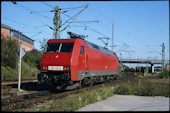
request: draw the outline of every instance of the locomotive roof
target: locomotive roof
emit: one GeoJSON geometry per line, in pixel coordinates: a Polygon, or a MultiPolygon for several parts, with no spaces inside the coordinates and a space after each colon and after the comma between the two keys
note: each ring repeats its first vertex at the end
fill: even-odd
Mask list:
{"type": "Polygon", "coordinates": [[[74,39],[49,39],[48,42],[63,42],[61,41],[68,42],[74,42],[76,40],[74,39]]]}
{"type": "MultiPolygon", "coordinates": [[[[86,41],[89,47],[91,48],[105,53],[116,56],[116,54],[115,53],[111,51],[106,48],[102,47],[90,42],[85,40],[83,41],[86,41]]],[[[50,39],[49,38],[48,43],[50,42],[54,42],[52,43],[57,42],[64,42],[62,41],[67,42],[73,42],[78,38],[73,38],[75,39],[50,39]]],[[[81,39],[80,39],[78,40],[83,40],[81,39]]]]}
{"type": "Polygon", "coordinates": [[[108,54],[116,56],[117,55],[113,52],[109,50],[108,49],[97,45],[88,41],[86,41],[88,44],[90,48],[103,52],[108,54]]]}

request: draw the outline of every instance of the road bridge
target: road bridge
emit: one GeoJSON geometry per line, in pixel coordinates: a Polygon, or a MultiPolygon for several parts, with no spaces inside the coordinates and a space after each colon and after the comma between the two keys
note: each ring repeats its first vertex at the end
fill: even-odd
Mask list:
{"type": "MultiPolygon", "coordinates": [[[[162,64],[162,60],[148,59],[119,59],[119,62],[122,63],[140,63],[147,64],[151,64],[152,74],[154,71],[154,64],[162,64]]],[[[164,61],[164,66],[165,68],[167,64],[170,64],[170,61],[166,60],[168,61],[164,61]]]]}

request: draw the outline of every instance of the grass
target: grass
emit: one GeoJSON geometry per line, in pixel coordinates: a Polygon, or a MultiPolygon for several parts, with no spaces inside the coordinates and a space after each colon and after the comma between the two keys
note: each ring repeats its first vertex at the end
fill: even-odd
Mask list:
{"type": "Polygon", "coordinates": [[[113,95],[113,91],[111,87],[104,87],[99,90],[94,90],[90,92],[85,91],[85,92],[79,95],[71,95],[65,98],[56,100],[52,102],[48,103],[48,105],[45,105],[41,107],[38,111],[44,111],[48,112],[55,111],[73,111],[77,110],[82,107],[91,103],[92,103],[103,100],[104,99],[108,97],[113,95]]]}
{"type": "MultiPolygon", "coordinates": [[[[17,80],[18,78],[18,69],[17,68],[13,69],[11,67],[7,66],[1,66],[1,81],[6,80],[17,80]]],[[[27,78],[36,77],[38,72],[39,74],[40,72],[40,71],[34,68],[32,68],[27,64],[22,61],[21,73],[21,77],[23,78],[27,78]]]]}
{"type": "Polygon", "coordinates": [[[8,66],[4,67],[5,66],[1,66],[1,80],[13,80],[17,78],[17,70],[15,69],[13,69],[8,66]]]}

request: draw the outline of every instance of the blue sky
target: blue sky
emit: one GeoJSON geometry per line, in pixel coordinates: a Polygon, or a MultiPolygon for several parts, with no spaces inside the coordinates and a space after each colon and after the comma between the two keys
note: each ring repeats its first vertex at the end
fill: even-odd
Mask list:
{"type": "MultiPolygon", "coordinates": [[[[94,22],[92,23],[72,23],[69,28],[62,32],[60,38],[68,38],[67,31],[71,31],[75,33],[84,35],[88,35],[87,40],[101,46],[105,46],[104,45],[101,40],[96,39],[102,37],[106,37],[110,38],[108,47],[111,51],[112,25],[112,17],[115,17],[114,22],[114,46],[115,44],[114,50],[118,55],[125,59],[129,59],[130,58],[135,59],[139,58],[140,59],[157,59],[157,60],[162,58],[160,54],[162,50],[161,44],[165,42],[165,51],[166,59],[169,59],[169,1],[66,1],[62,2],[58,1],[54,1],[48,2],[49,1],[42,2],[38,1],[34,2],[30,1],[31,2],[17,2],[16,5],[11,2],[3,1],[1,4],[1,23],[8,25],[13,28],[22,32],[27,36],[32,38],[35,42],[34,44],[36,49],[40,50],[40,45],[39,41],[43,41],[43,38],[48,39],[53,38],[53,31],[50,29],[43,23],[30,13],[33,10],[34,14],[44,22],[53,28],[53,20],[54,12],[48,12],[56,6],[60,6],[61,9],[70,8],[84,6],[87,4],[89,4],[88,8],[87,8],[77,17],[75,21],[91,21],[98,20],[99,23],[94,22]],[[86,29],[81,26],[87,26],[86,29]],[[49,11],[47,12],[41,12],[43,11],[49,11]],[[34,13],[38,11],[40,13],[34,13]],[[39,35],[38,32],[42,32],[39,35]]],[[[65,14],[71,17],[84,8],[79,8],[77,9],[67,11],[65,14]]],[[[70,18],[62,14],[61,13],[61,18],[63,23],[70,18]]],[[[61,28],[64,28],[67,24],[61,28]]]]}

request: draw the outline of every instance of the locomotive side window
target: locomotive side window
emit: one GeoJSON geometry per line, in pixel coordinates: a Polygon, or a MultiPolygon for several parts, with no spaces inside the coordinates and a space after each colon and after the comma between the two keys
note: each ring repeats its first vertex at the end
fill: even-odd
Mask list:
{"type": "Polygon", "coordinates": [[[81,46],[80,54],[84,54],[84,46],[81,46]]]}
{"type": "Polygon", "coordinates": [[[72,52],[73,47],[74,43],[48,43],[46,47],[45,52],[72,52]]]}

